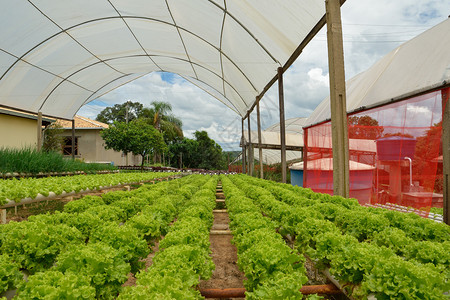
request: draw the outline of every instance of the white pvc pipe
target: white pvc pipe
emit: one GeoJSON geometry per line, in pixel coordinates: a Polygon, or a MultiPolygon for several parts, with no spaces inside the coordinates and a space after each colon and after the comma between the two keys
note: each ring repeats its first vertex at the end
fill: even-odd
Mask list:
{"type": "Polygon", "coordinates": [[[411,158],[407,157],[405,157],[403,158],[409,160],[410,174],[410,187],[412,187],[413,186],[412,181],[412,162],[411,158]]]}

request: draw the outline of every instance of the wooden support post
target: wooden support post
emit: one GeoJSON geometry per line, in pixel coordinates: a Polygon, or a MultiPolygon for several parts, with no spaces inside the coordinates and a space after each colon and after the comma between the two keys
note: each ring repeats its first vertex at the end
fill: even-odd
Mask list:
{"type": "Polygon", "coordinates": [[[241,141],[242,147],[242,173],[245,174],[246,174],[246,145],[244,135],[244,118],[242,118],[242,137],[241,141]]]}
{"type": "Polygon", "coordinates": [[[444,223],[450,225],[450,103],[449,98],[450,92],[450,88],[446,88],[442,90],[442,108],[443,112],[442,133],[442,139],[443,161],[443,213],[444,223]]]}
{"type": "Polygon", "coordinates": [[[5,209],[1,209],[1,224],[6,224],[7,210],[5,209]]]}
{"type": "Polygon", "coordinates": [[[249,113],[247,120],[248,122],[248,138],[249,142],[248,147],[248,174],[249,176],[253,176],[253,168],[254,160],[253,146],[251,138],[251,118],[249,113]]]}
{"type": "Polygon", "coordinates": [[[307,129],[303,131],[304,133],[304,143],[302,159],[303,159],[303,180],[302,187],[308,187],[307,180],[307,173],[308,167],[307,169],[308,159],[308,130],[310,129],[307,129]]]}
{"type": "Polygon", "coordinates": [[[340,0],[325,0],[326,8],[327,35],[328,51],[329,70],[330,90],[330,99],[332,134],[333,168],[333,180],[334,194],[345,197],[349,197],[349,161],[348,138],[346,103],[345,76],[343,45],[340,6],[340,0]]]}
{"type": "Polygon", "coordinates": [[[42,147],[42,113],[40,112],[38,112],[37,119],[37,146],[36,148],[38,152],[41,151],[42,147]]]}
{"type": "Polygon", "coordinates": [[[263,163],[262,144],[261,121],[260,123],[260,109],[259,100],[257,103],[257,117],[258,135],[258,141],[259,159],[260,177],[260,178],[264,178],[263,163]]]}
{"type": "Polygon", "coordinates": [[[72,158],[74,161],[75,157],[75,121],[76,120],[72,119],[72,143],[71,148],[72,158]]]}
{"type": "Polygon", "coordinates": [[[287,167],[286,162],[286,147],[285,126],[285,122],[284,101],[283,78],[283,68],[279,66],[278,71],[278,79],[279,101],[280,124],[280,131],[281,153],[281,160],[282,178],[282,182],[286,184],[286,171],[287,167]]]}

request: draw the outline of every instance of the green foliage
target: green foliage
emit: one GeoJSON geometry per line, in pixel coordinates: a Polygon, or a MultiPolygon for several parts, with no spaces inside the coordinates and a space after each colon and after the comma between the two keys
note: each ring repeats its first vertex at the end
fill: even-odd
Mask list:
{"type": "MultiPolygon", "coordinates": [[[[244,284],[247,290],[246,295],[249,299],[297,299],[301,298],[300,288],[307,280],[303,257],[295,253],[295,251],[285,244],[281,236],[275,232],[275,223],[262,215],[259,208],[248,199],[244,197],[244,194],[250,195],[249,190],[241,191],[229,179],[234,177],[221,177],[228,208],[230,212],[230,226],[233,232],[233,241],[238,250],[238,265],[244,273],[247,279],[244,284]]],[[[256,193],[261,205],[264,201],[267,206],[271,199],[261,200],[264,191],[259,190],[256,193]]]]}
{"type": "Polygon", "coordinates": [[[22,280],[23,276],[20,270],[20,265],[13,261],[11,257],[6,254],[1,254],[0,257],[0,294],[8,290],[14,289],[22,280]]]}
{"type": "Polygon", "coordinates": [[[18,202],[22,199],[29,197],[34,199],[40,193],[44,196],[48,196],[50,192],[54,192],[57,196],[64,192],[68,193],[73,191],[78,192],[81,190],[91,189],[92,190],[107,186],[112,186],[120,184],[137,182],[142,181],[148,181],[156,178],[168,176],[166,173],[155,173],[149,172],[147,173],[124,173],[108,174],[86,175],[79,175],[64,177],[27,178],[3,180],[0,180],[0,205],[7,203],[7,199],[18,202]]]}
{"type": "Polygon", "coordinates": [[[95,196],[86,196],[78,200],[71,201],[64,206],[64,211],[68,213],[80,213],[92,207],[100,205],[104,205],[104,203],[101,197],[95,196]]]}
{"type": "Polygon", "coordinates": [[[132,272],[135,273],[143,265],[138,262],[139,259],[144,258],[149,254],[150,250],[146,242],[142,237],[137,229],[126,225],[122,226],[118,226],[114,223],[107,223],[99,226],[92,231],[90,238],[90,242],[95,242],[100,241],[112,247],[118,251],[118,255],[131,264],[132,272]]]}
{"type": "Polygon", "coordinates": [[[76,229],[63,224],[55,225],[33,222],[11,222],[1,227],[1,253],[6,253],[11,256],[13,260],[32,273],[44,270],[52,266],[57,255],[62,251],[75,245],[80,245],[83,241],[81,233],[76,229]]]}
{"type": "Polygon", "coordinates": [[[126,213],[123,209],[109,205],[98,205],[100,206],[95,206],[85,211],[88,213],[98,217],[103,221],[110,222],[115,222],[117,223],[126,221],[127,217],[126,213]]]}
{"type": "Polygon", "coordinates": [[[300,272],[287,273],[283,272],[275,271],[270,277],[262,281],[260,285],[255,288],[252,292],[246,292],[246,299],[253,300],[261,300],[284,299],[288,299],[293,300],[298,299],[302,299],[302,293],[299,291],[305,281],[306,276],[300,272]]]}
{"type": "Polygon", "coordinates": [[[277,272],[284,274],[296,274],[301,279],[298,283],[300,286],[308,280],[304,272],[303,264],[304,260],[298,255],[282,241],[280,236],[280,239],[273,239],[269,241],[265,240],[259,242],[255,241],[253,245],[240,255],[239,254],[238,263],[242,269],[247,279],[245,283],[246,288],[250,291],[252,291],[265,281],[273,281],[275,276],[280,276],[277,272]]]}
{"type": "Polygon", "coordinates": [[[195,139],[184,138],[169,145],[169,152],[171,156],[172,166],[179,167],[182,159],[183,166],[181,167],[215,170],[227,169],[227,164],[222,152],[222,148],[213,140],[209,137],[206,131],[197,131],[194,133],[195,139]]]}
{"type": "MultiPolygon", "coordinates": [[[[141,285],[135,289],[128,289],[123,295],[124,299],[128,294],[133,300],[140,295],[145,299],[158,295],[166,299],[197,299],[202,297],[192,286],[198,284],[199,278],[206,278],[210,276],[214,267],[210,255],[208,236],[210,218],[208,218],[206,208],[212,209],[211,200],[217,181],[217,177],[199,176],[184,177],[177,182],[164,182],[154,185],[143,187],[127,193],[117,192],[116,196],[105,197],[113,204],[107,206],[101,197],[87,196],[66,207],[67,211],[29,217],[29,221],[18,223],[13,222],[0,226],[0,281],[4,289],[14,288],[21,279],[22,275],[18,268],[23,268],[35,274],[28,283],[20,284],[19,299],[39,298],[62,299],[79,299],[86,298],[111,299],[116,298],[131,269],[135,273],[141,265],[139,259],[148,255],[149,250],[144,233],[154,229],[160,234],[150,234],[155,238],[159,238],[161,231],[166,232],[179,209],[186,211],[171,228],[171,233],[167,235],[166,249],[158,254],[154,264],[161,266],[146,274],[151,274],[144,290],[141,285]],[[189,197],[180,197],[177,190],[182,188],[184,192],[189,191],[189,197]],[[133,216],[132,211],[138,212],[141,207],[141,212],[133,216]],[[209,191],[199,190],[202,185],[209,191]],[[141,217],[141,223],[136,222],[137,217],[141,217]],[[193,207],[198,207],[199,213],[195,211],[193,207]],[[175,230],[180,233],[176,238],[175,230]],[[128,209],[126,203],[132,208],[128,209]]],[[[145,282],[143,273],[140,281],[145,282]]]]}
{"type": "Polygon", "coordinates": [[[60,153],[50,151],[48,152],[39,152],[31,148],[16,149],[10,148],[0,148],[0,174],[13,173],[29,174],[36,175],[40,173],[50,173],[75,172],[82,171],[88,173],[96,173],[97,171],[110,170],[115,170],[116,168],[110,165],[93,163],[85,163],[78,160],[67,159],[60,153]]]}
{"type": "Polygon", "coordinates": [[[446,299],[442,291],[449,291],[450,287],[448,280],[444,280],[442,275],[429,265],[417,264],[404,260],[399,257],[387,257],[379,256],[366,276],[361,286],[361,290],[356,292],[356,295],[360,294],[365,295],[372,293],[379,299],[446,299]]]}
{"type": "Polygon", "coordinates": [[[163,134],[164,140],[168,145],[178,138],[183,138],[182,121],[174,116],[171,112],[172,112],[172,107],[170,103],[158,101],[153,101],[150,108],[144,108],[142,112],[141,117],[145,118],[150,121],[148,122],[163,134]]]}
{"type": "MultiPolygon", "coordinates": [[[[124,288],[124,291],[120,293],[118,300],[144,300],[153,299],[176,300],[182,299],[185,300],[192,300],[205,299],[201,296],[199,291],[191,288],[192,279],[190,280],[186,278],[188,276],[184,270],[172,270],[175,274],[177,273],[183,276],[171,276],[156,274],[148,275],[151,273],[148,273],[146,279],[141,278],[140,281],[141,285],[124,288]]],[[[195,272],[192,276],[195,277],[195,272]]]]}
{"type": "MultiPolygon", "coordinates": [[[[450,255],[448,249],[450,245],[450,226],[422,218],[416,215],[385,210],[360,207],[354,199],[346,199],[341,197],[315,193],[310,190],[261,180],[242,175],[221,177],[229,208],[238,207],[239,195],[244,195],[253,199],[263,213],[280,225],[279,232],[288,233],[295,239],[296,248],[302,253],[309,255],[319,268],[327,268],[342,285],[349,286],[349,291],[355,299],[362,299],[373,293],[379,299],[443,299],[450,288],[450,255]],[[241,193],[228,185],[235,183],[241,193]],[[295,194],[281,190],[293,191],[295,194]],[[228,192],[231,196],[228,201],[228,192]],[[279,201],[285,204],[280,206],[279,201]]],[[[242,198],[243,207],[251,209],[248,199],[242,198]]],[[[258,296],[264,297],[265,293],[258,296]]]]}
{"type": "Polygon", "coordinates": [[[93,299],[95,296],[95,288],[91,287],[89,277],[81,274],[69,273],[64,274],[58,271],[50,270],[51,271],[37,273],[29,277],[27,282],[23,282],[18,291],[17,297],[13,299],[47,299],[51,300],[68,299],[93,299]]]}
{"type": "Polygon", "coordinates": [[[64,138],[61,134],[65,131],[64,130],[63,128],[60,124],[56,123],[52,123],[52,124],[46,127],[43,134],[43,142],[42,149],[46,152],[61,152],[62,142],[63,144],[64,138]]]}
{"type": "MultiPolygon", "coordinates": [[[[176,222],[169,228],[169,232],[159,244],[160,250],[154,257],[152,266],[146,271],[137,274],[137,286],[128,288],[120,295],[119,299],[202,299],[199,291],[193,288],[198,285],[200,278],[207,279],[211,277],[214,265],[210,256],[209,241],[209,231],[211,223],[208,217],[208,209],[211,216],[213,207],[208,203],[209,199],[205,195],[211,194],[204,190],[214,191],[217,182],[218,176],[207,177],[189,176],[194,179],[198,179],[196,183],[186,184],[183,188],[187,205],[182,206],[176,222]],[[201,213],[194,213],[195,208],[200,209],[201,213]],[[203,184],[202,188],[198,188],[203,184]]],[[[156,211],[147,206],[145,213],[153,217],[156,211]]],[[[172,196],[168,199],[177,199],[172,196]]]]}
{"type": "Polygon", "coordinates": [[[170,231],[160,243],[159,246],[162,250],[176,245],[195,245],[208,250],[210,244],[209,239],[208,229],[211,225],[208,224],[209,222],[197,217],[186,216],[180,216],[180,220],[174,223],[170,231]]]}
{"type": "Polygon", "coordinates": [[[356,139],[368,139],[375,140],[379,138],[383,135],[384,130],[383,126],[380,126],[377,120],[367,115],[362,116],[348,116],[348,134],[349,138],[356,139]]]}
{"type": "Polygon", "coordinates": [[[127,280],[127,275],[130,271],[130,265],[125,262],[123,257],[121,257],[120,252],[116,250],[112,247],[102,242],[95,242],[82,246],[70,248],[63,252],[58,256],[55,269],[64,273],[68,272],[77,274],[88,277],[92,286],[96,288],[96,296],[101,299],[113,299],[121,289],[121,285],[127,280]]]}
{"type": "Polygon", "coordinates": [[[148,241],[150,241],[160,237],[162,233],[162,225],[161,221],[156,219],[150,214],[137,214],[129,219],[127,222],[127,225],[134,228],[139,231],[140,234],[148,241]]]}
{"type": "Polygon", "coordinates": [[[102,131],[101,135],[105,143],[105,148],[126,153],[131,153],[142,156],[142,164],[146,155],[163,152],[166,151],[167,147],[164,141],[162,134],[145,120],[143,119],[136,119],[128,123],[116,122],[108,128],[102,131]]]}
{"type": "Polygon", "coordinates": [[[137,102],[128,101],[121,104],[116,104],[112,107],[107,107],[104,109],[97,115],[96,120],[104,123],[111,124],[115,122],[126,122],[126,115],[128,115],[128,121],[131,121],[137,118],[142,114],[143,106],[141,103],[137,102]]]}
{"type": "Polygon", "coordinates": [[[194,244],[186,245],[188,244],[176,244],[178,245],[173,245],[157,253],[154,258],[155,269],[162,274],[166,272],[177,272],[183,269],[188,270],[192,270],[195,272],[196,284],[198,284],[199,277],[205,280],[210,278],[214,269],[214,265],[209,255],[210,250],[194,244]]]}

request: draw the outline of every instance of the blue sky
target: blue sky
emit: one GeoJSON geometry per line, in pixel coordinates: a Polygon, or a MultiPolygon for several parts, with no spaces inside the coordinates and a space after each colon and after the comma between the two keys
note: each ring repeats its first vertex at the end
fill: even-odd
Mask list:
{"type": "MultiPolygon", "coordinates": [[[[365,0],[349,0],[342,6],[342,16],[344,40],[344,56],[347,80],[365,70],[394,48],[446,19],[450,13],[450,0],[381,0],[377,1],[365,0]]],[[[148,106],[153,101],[165,101],[172,104],[174,114],[183,121],[184,136],[191,137],[196,130],[204,130],[226,150],[238,150],[241,128],[241,120],[239,116],[216,99],[177,75],[169,73],[151,73],[117,89],[85,105],[77,114],[93,119],[105,107],[130,100],[140,102],[148,106]]],[[[284,75],[284,85],[286,118],[307,117],[329,93],[326,39],[326,30],[322,29],[304,51],[293,65],[284,75]]],[[[266,94],[261,103],[262,123],[263,129],[279,121],[277,90],[276,84],[266,94]]],[[[252,124],[256,124],[256,120],[252,117],[252,124]]]]}

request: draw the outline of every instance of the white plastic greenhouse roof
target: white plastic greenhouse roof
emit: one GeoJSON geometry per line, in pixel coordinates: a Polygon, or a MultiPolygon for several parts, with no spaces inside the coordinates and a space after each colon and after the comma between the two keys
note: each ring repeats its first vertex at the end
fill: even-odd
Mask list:
{"type": "MultiPolygon", "coordinates": [[[[357,75],[346,82],[346,90],[347,112],[351,112],[361,109],[365,109],[402,99],[433,89],[450,84],[450,18],[449,18],[390,52],[366,71],[357,75]]],[[[317,107],[307,120],[305,126],[309,126],[330,119],[330,101],[327,97],[317,107]]]]}
{"type": "Polygon", "coordinates": [[[325,5],[323,0],[246,0],[56,0],[15,0],[1,2],[0,23],[0,105],[32,112],[41,112],[45,115],[71,119],[83,105],[124,84],[154,71],[164,71],[178,74],[202,88],[243,117],[254,103],[257,96],[265,92],[276,76],[278,66],[286,70],[308,42],[324,24],[325,5]]]}

